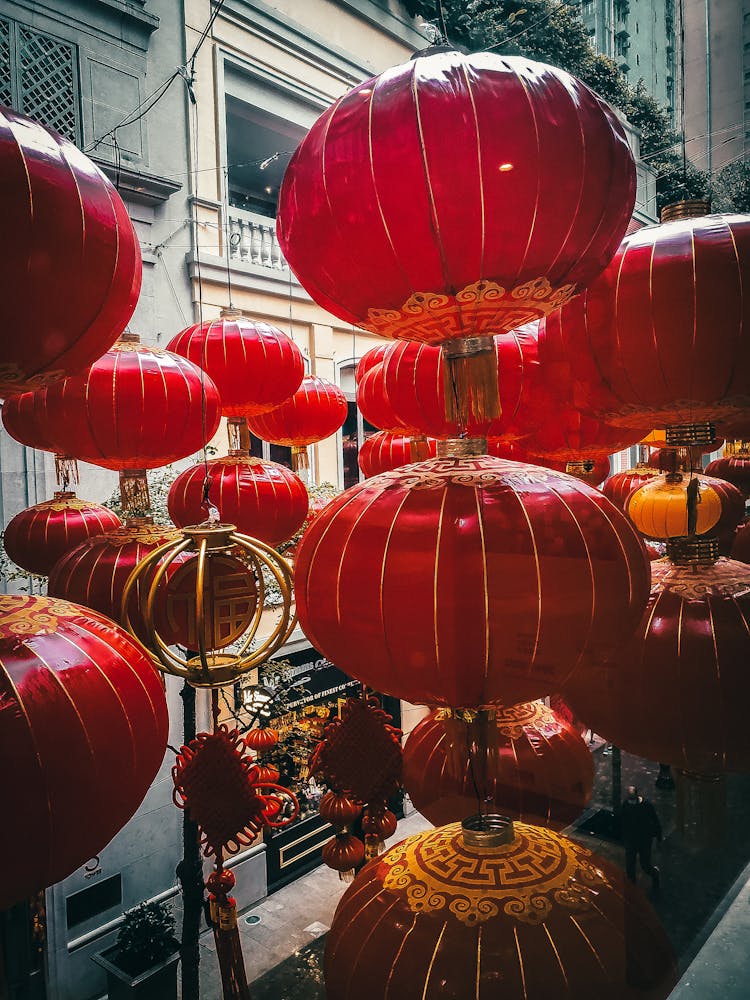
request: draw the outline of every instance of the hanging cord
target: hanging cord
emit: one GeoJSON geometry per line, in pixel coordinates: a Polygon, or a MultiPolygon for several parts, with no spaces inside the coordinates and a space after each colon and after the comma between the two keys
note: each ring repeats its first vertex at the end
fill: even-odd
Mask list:
{"type": "Polygon", "coordinates": [[[239,234],[234,234],[238,237],[236,243],[233,236],[230,232],[229,205],[229,168],[227,165],[224,169],[225,191],[224,212],[225,250],[227,283],[228,289],[228,304],[230,309],[233,309],[230,257],[230,247],[238,245],[240,238],[239,234]]]}
{"type": "Polygon", "coordinates": [[[445,44],[449,44],[444,9],[442,0],[438,0],[438,16],[442,38],[442,39],[445,44]]]}

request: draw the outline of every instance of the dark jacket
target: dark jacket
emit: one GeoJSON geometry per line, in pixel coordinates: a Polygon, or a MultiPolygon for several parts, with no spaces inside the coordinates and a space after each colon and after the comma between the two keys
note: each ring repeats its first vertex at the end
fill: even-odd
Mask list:
{"type": "Polygon", "coordinates": [[[621,821],[623,840],[626,844],[638,844],[650,841],[655,836],[660,842],[662,835],[661,825],[654,807],[651,802],[639,795],[636,801],[625,799],[622,806],[621,821]]]}

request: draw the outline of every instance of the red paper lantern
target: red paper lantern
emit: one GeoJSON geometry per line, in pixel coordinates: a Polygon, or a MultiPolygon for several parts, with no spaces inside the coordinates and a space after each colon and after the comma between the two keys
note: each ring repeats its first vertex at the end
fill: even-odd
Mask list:
{"type": "Polygon", "coordinates": [[[464,1000],[524,997],[528,1000],[547,1000],[558,995],[585,1000],[665,1000],[677,979],[670,942],[643,894],[628,882],[620,868],[550,830],[515,822],[505,843],[498,843],[498,831],[489,830],[490,846],[479,831],[463,832],[457,823],[408,838],[365,867],[340,900],[326,942],[324,968],[327,1000],[381,1000],[385,997],[464,1000]]]}
{"type": "Polygon", "coordinates": [[[168,350],[188,359],[206,372],[217,386],[221,399],[222,411],[225,416],[243,417],[266,412],[278,406],[297,391],[304,375],[304,359],[297,345],[282,331],[266,323],[250,320],[228,309],[221,318],[190,326],[175,336],[167,346],[168,350]]]}
{"type": "Polygon", "coordinates": [[[531,699],[559,689],[569,675],[585,676],[634,629],[647,599],[649,575],[641,541],[624,517],[600,493],[570,477],[531,466],[481,456],[432,460],[388,472],[348,489],[325,508],[305,534],[296,559],[295,588],[299,622],[310,641],[332,662],[370,687],[411,702],[472,708],[531,699]]]}
{"type": "Polygon", "coordinates": [[[308,512],[308,492],[299,477],[283,466],[247,455],[232,455],[196,465],[184,471],[174,480],[168,495],[169,517],[180,527],[197,524],[205,520],[208,512],[204,497],[204,485],[207,478],[210,482],[209,502],[217,507],[223,522],[235,524],[238,531],[273,546],[289,539],[299,530],[308,512]]]}
{"type": "Polygon", "coordinates": [[[705,474],[714,478],[727,481],[738,489],[745,496],[750,495],[750,455],[738,455],[720,458],[712,461],[705,468],[705,474]]]}
{"type": "Polygon", "coordinates": [[[336,835],[324,845],[322,853],[322,860],[330,868],[342,874],[353,874],[354,870],[362,864],[365,858],[365,848],[363,843],[360,839],[348,832],[343,832],[336,835]]]}
{"type": "Polygon", "coordinates": [[[416,426],[408,423],[399,417],[392,406],[385,385],[383,364],[377,364],[369,367],[357,382],[356,401],[364,420],[381,430],[394,434],[417,436],[422,433],[416,426]]]}
{"type": "Polygon", "coordinates": [[[661,474],[658,469],[645,464],[639,464],[638,466],[616,474],[607,479],[602,486],[602,493],[619,509],[624,511],[627,498],[633,491],[661,474]]]}
{"type": "Polygon", "coordinates": [[[0,288],[4,309],[4,334],[0,348],[0,397],[39,387],[65,376],[79,372],[105,352],[120,334],[133,313],[140,291],[142,271],[140,245],[120,195],[100,170],[68,140],[8,108],[0,106],[0,232],[5,248],[0,288]]]}
{"type": "Polygon", "coordinates": [[[750,404],[750,303],[744,291],[750,279],[750,217],[715,215],[684,219],[641,229],[625,238],[611,263],[583,294],[546,319],[543,325],[575,365],[576,404],[610,422],[632,427],[676,425],[703,421],[743,419],[750,404]]]}
{"type": "Polygon", "coordinates": [[[366,438],[359,450],[358,462],[364,476],[368,478],[389,470],[410,464],[417,460],[436,456],[436,443],[434,439],[425,438],[415,441],[411,438],[381,431],[366,438]],[[418,454],[414,455],[415,450],[418,454]]]}
{"type": "Polygon", "coordinates": [[[712,566],[676,566],[664,559],[652,563],[653,582],[650,601],[634,638],[582,685],[577,683],[566,690],[566,696],[579,716],[599,733],[629,753],[701,773],[750,770],[750,736],[744,715],[750,692],[750,673],[747,668],[750,651],[750,566],[722,558],[712,566]]]}
{"type": "Polygon", "coordinates": [[[318,442],[332,435],[343,425],[348,413],[347,399],[341,389],[327,380],[308,374],[303,379],[300,387],[290,399],[272,411],[248,418],[248,426],[255,435],[273,444],[291,447],[294,452],[304,452],[308,445],[318,442]]]}
{"type": "Polygon", "coordinates": [[[35,505],[17,514],[6,527],[3,540],[7,555],[19,566],[31,573],[48,575],[57,561],[68,551],[87,539],[121,527],[121,520],[112,510],[95,503],[78,499],[73,492],[56,492],[53,499],[35,505]]]}
{"type": "Polygon", "coordinates": [[[733,537],[731,544],[731,559],[750,565],[750,521],[746,521],[739,526],[733,537]]]}
{"type": "Polygon", "coordinates": [[[356,802],[346,795],[330,791],[321,798],[319,806],[319,816],[326,822],[338,827],[350,827],[362,814],[362,805],[356,802]]]}
{"type": "Polygon", "coordinates": [[[279,732],[270,728],[255,727],[246,733],[244,739],[247,746],[258,753],[266,751],[279,743],[279,732]]]}
{"type": "Polygon", "coordinates": [[[561,461],[571,462],[613,454],[638,443],[643,434],[642,429],[630,429],[614,426],[593,418],[570,406],[561,405],[556,410],[550,409],[550,417],[534,430],[532,434],[523,440],[523,445],[534,456],[561,461]]]}
{"type": "Polygon", "coordinates": [[[195,453],[216,433],[221,416],[219,395],[213,382],[196,365],[174,354],[139,344],[136,338],[125,337],[81,375],[66,379],[48,388],[45,399],[48,417],[60,450],[79,459],[109,469],[144,469],[155,468],[195,453]]]}
{"type": "MultiPolygon", "coordinates": [[[[537,351],[537,324],[531,323],[495,340],[495,346],[501,415],[493,420],[470,419],[466,427],[468,436],[492,436],[504,441],[511,441],[529,434],[554,408],[538,391],[540,373],[537,351]]],[[[439,438],[460,436],[459,420],[448,415],[444,373],[440,349],[427,345],[407,342],[391,346],[387,351],[384,364],[385,390],[395,413],[405,424],[415,427],[422,433],[439,438]]]]}
{"type": "Polygon", "coordinates": [[[133,639],[107,619],[66,601],[18,595],[0,597],[0,734],[0,752],[4,761],[2,791],[6,806],[0,826],[2,873],[0,880],[0,910],[66,877],[100,852],[138,808],[163,760],[168,730],[168,716],[162,685],[147,656],[133,639]]]}
{"type": "Polygon", "coordinates": [[[46,390],[42,389],[32,392],[24,392],[8,397],[2,404],[2,422],[9,435],[24,446],[52,452],[56,450],[52,438],[46,411],[46,390]]]}
{"type": "Polygon", "coordinates": [[[506,332],[549,311],[587,284],[608,262],[626,228],[635,200],[635,171],[626,137],[613,112],[587,87],[564,72],[520,57],[443,52],[417,58],[358,85],[323,114],[292,156],[280,190],[277,232],[287,262],[316,302],[341,319],[387,337],[431,343],[506,332]]]}
{"type": "MultiPolygon", "coordinates": [[[[556,471],[566,473],[596,488],[609,476],[610,466],[609,456],[597,455],[590,457],[581,456],[564,460],[529,454],[526,449],[526,441],[508,444],[494,438],[487,438],[487,451],[489,455],[534,465],[556,471]]],[[[529,439],[533,444],[533,438],[529,439]]]]}
{"type": "Polygon", "coordinates": [[[557,829],[567,826],[581,814],[592,792],[594,771],[591,753],[575,728],[541,702],[530,702],[499,710],[494,721],[498,739],[482,748],[482,761],[467,752],[466,744],[454,740],[435,712],[420,722],[407,739],[404,751],[404,786],[417,810],[435,825],[461,821],[476,812],[479,797],[490,811],[557,829]]]}
{"type": "MultiPolygon", "coordinates": [[[[48,592],[51,597],[67,597],[119,623],[121,600],[126,581],[137,564],[149,553],[159,546],[180,538],[177,530],[156,526],[147,519],[133,519],[122,527],[85,540],[68,552],[54,565],[49,575],[48,592]]],[[[137,633],[145,638],[145,629],[142,613],[139,609],[140,596],[135,596],[131,616],[137,624],[137,633]]],[[[176,641],[165,622],[163,630],[176,641]]],[[[162,605],[160,616],[166,612],[162,605]]]]}
{"type": "Polygon", "coordinates": [[[386,344],[379,344],[364,353],[358,362],[355,371],[355,381],[358,383],[362,380],[371,367],[383,363],[390,345],[386,344]]]}

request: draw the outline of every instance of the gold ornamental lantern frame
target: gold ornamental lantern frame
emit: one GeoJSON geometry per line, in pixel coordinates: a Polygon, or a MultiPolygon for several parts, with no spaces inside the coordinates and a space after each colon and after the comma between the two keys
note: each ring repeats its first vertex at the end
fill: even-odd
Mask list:
{"type": "Polygon", "coordinates": [[[235,525],[208,522],[183,528],[180,537],[153,550],[134,568],[125,584],[121,601],[121,621],[130,634],[138,638],[131,620],[131,594],[138,588],[149,646],[144,646],[157,668],[166,673],[181,677],[194,687],[215,688],[233,683],[238,677],[264,662],[287,641],[296,624],[296,615],[292,609],[293,578],[290,565],[277,551],[259,540],[237,532],[235,525]],[[240,645],[233,652],[219,651],[207,642],[206,599],[206,573],[211,559],[219,555],[234,557],[254,573],[257,585],[254,606],[242,631],[240,645]],[[157,603],[168,572],[182,554],[196,553],[194,620],[198,650],[196,655],[183,657],[164,641],[155,623],[157,603]],[[281,614],[270,633],[254,646],[264,610],[267,587],[264,570],[270,574],[281,594],[281,614]]]}

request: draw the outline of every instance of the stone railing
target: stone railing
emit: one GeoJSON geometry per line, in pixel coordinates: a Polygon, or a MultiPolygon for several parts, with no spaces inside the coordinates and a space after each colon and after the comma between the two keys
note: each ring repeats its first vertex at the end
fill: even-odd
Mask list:
{"type": "Polygon", "coordinates": [[[229,239],[230,259],[236,262],[257,265],[279,270],[287,268],[286,263],[277,240],[275,229],[275,219],[229,206],[229,239]]]}

